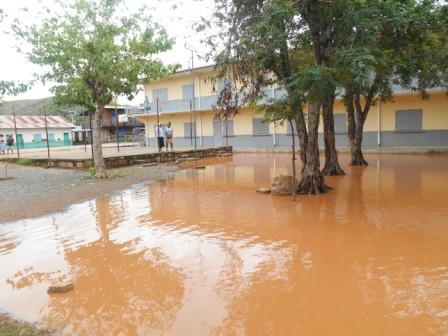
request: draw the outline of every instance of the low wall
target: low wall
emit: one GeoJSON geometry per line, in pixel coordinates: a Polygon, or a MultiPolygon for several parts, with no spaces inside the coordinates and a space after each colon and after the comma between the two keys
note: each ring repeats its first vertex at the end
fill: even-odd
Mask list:
{"type": "MultiPolygon", "coordinates": [[[[194,158],[205,158],[232,154],[233,150],[231,146],[223,146],[225,147],[202,148],[195,150],[178,151],[154,153],[120,156],[108,157],[104,159],[107,168],[114,168],[133,165],[136,164],[173,162],[187,160],[194,158]]],[[[31,159],[34,165],[49,168],[82,169],[87,169],[93,166],[93,159],[31,159]]]]}

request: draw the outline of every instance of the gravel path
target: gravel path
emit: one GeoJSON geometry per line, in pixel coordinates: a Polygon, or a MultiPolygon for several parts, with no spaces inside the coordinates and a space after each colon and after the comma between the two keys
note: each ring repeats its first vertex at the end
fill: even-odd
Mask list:
{"type": "MultiPolygon", "coordinates": [[[[98,197],[127,188],[136,183],[149,182],[160,179],[165,177],[167,173],[176,171],[178,167],[161,165],[152,167],[134,166],[109,170],[110,178],[103,180],[96,180],[90,177],[87,172],[75,170],[47,169],[35,167],[28,167],[9,164],[8,169],[8,176],[13,176],[12,180],[0,180],[0,223],[2,222],[34,217],[61,210],[73,204],[89,199],[98,197]]],[[[4,164],[0,162],[0,177],[4,176],[4,164]]]]}

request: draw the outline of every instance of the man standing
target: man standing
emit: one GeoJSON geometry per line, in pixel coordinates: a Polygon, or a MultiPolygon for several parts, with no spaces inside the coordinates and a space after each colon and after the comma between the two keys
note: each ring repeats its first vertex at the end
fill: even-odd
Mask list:
{"type": "Polygon", "coordinates": [[[14,139],[12,135],[11,134],[7,136],[6,145],[7,143],[7,148],[6,153],[8,154],[10,154],[8,153],[13,154],[14,150],[13,148],[14,144],[14,139]]]}
{"type": "Polygon", "coordinates": [[[0,154],[5,154],[5,144],[4,135],[2,134],[0,134],[0,154]]]}
{"type": "Polygon", "coordinates": [[[160,122],[156,128],[156,134],[157,142],[158,146],[160,152],[164,146],[164,131],[162,126],[160,122]]]}
{"type": "Polygon", "coordinates": [[[173,151],[173,130],[171,127],[171,122],[168,122],[167,126],[165,129],[165,133],[166,145],[167,151],[169,150],[169,146],[171,146],[171,150],[173,151]]]}

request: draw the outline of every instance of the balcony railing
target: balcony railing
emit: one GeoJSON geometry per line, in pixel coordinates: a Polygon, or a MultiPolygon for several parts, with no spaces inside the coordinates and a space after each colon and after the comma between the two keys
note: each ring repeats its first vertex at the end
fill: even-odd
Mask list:
{"type": "MultiPolygon", "coordinates": [[[[159,101],[159,113],[169,113],[186,112],[190,110],[190,100],[186,99],[181,99],[177,100],[159,101]]],[[[194,106],[197,111],[204,110],[211,110],[217,103],[218,99],[218,95],[212,95],[206,96],[196,97],[194,101],[194,106]]],[[[261,104],[265,104],[274,99],[283,98],[286,94],[286,90],[278,88],[274,90],[270,88],[263,88],[262,91],[264,93],[264,97],[260,101],[261,104]]],[[[150,109],[146,110],[142,107],[127,109],[126,113],[130,115],[135,114],[157,114],[157,107],[155,102],[151,102],[149,105],[150,109]]]]}
{"type": "MultiPolygon", "coordinates": [[[[144,124],[135,118],[131,117],[129,117],[127,122],[123,123],[119,123],[119,127],[144,127],[144,124]]],[[[104,128],[115,128],[116,126],[116,120],[114,119],[112,120],[101,120],[100,122],[100,126],[104,128]]],[[[81,121],[80,126],[81,129],[90,129],[90,124],[88,120],[86,121],[81,121]]]]}

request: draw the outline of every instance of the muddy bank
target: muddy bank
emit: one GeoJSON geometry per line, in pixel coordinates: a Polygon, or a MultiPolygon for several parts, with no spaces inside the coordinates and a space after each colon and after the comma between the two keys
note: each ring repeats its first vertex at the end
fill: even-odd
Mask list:
{"type": "Polygon", "coordinates": [[[89,199],[103,196],[126,188],[132,185],[162,179],[168,174],[177,170],[177,166],[161,165],[151,167],[137,166],[119,168],[109,170],[110,178],[103,180],[96,180],[90,177],[86,171],[53,169],[47,169],[35,167],[28,167],[9,164],[8,169],[8,176],[15,177],[10,180],[0,181],[0,223],[10,221],[34,217],[62,210],[71,205],[89,199]]]}
{"type": "Polygon", "coordinates": [[[19,335],[24,336],[46,336],[53,335],[53,331],[48,329],[42,328],[35,324],[27,323],[14,320],[5,315],[0,314],[0,336],[15,336],[19,335]]]}

